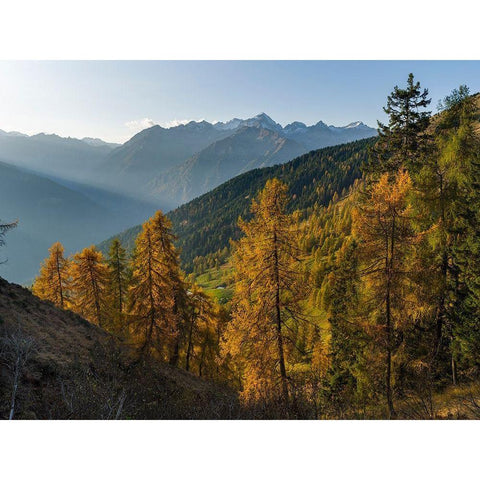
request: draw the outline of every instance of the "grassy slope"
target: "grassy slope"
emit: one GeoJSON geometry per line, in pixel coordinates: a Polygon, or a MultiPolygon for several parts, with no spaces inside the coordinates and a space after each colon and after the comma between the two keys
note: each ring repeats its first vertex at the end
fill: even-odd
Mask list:
{"type": "MultiPolygon", "coordinates": [[[[139,365],[132,357],[130,348],[121,344],[108,334],[72,312],[63,311],[32,295],[27,289],[0,279],[0,341],[5,338],[7,332],[16,334],[19,330],[24,337],[32,338],[35,343],[35,351],[25,368],[19,392],[17,418],[106,418],[105,404],[117,399],[121,392],[127,393],[124,408],[121,418],[215,418],[227,416],[225,409],[236,405],[235,395],[221,386],[197,377],[182,370],[158,363],[139,365]],[[65,397],[74,399],[74,407],[70,410],[65,397]],[[65,396],[61,389],[62,384],[68,392],[65,396]]],[[[0,418],[6,418],[8,414],[11,388],[11,381],[8,368],[12,364],[4,359],[0,363],[0,418]]]]}
{"type": "Polygon", "coordinates": [[[205,292],[214,298],[219,304],[225,304],[229,302],[233,295],[232,277],[233,269],[229,262],[217,268],[213,268],[208,270],[204,273],[195,277],[195,282],[203,288],[205,292]]]}

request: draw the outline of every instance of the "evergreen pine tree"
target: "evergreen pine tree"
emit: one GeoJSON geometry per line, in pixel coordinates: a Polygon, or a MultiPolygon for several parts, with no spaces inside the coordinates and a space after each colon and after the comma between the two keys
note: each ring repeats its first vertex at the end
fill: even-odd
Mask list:
{"type": "Polygon", "coordinates": [[[130,277],[130,272],[128,266],[126,250],[123,247],[119,239],[115,238],[111,242],[108,255],[107,262],[109,270],[109,298],[111,315],[115,320],[115,324],[112,329],[120,333],[125,333],[124,315],[126,309],[127,295],[130,277]]]}
{"type": "Polygon", "coordinates": [[[388,125],[378,121],[378,128],[379,138],[373,150],[369,165],[369,170],[379,175],[386,172],[394,176],[401,166],[411,173],[418,168],[421,158],[425,153],[428,144],[429,136],[425,133],[430,121],[430,112],[425,110],[431,101],[428,97],[428,89],[422,89],[419,82],[414,82],[414,77],[411,72],[408,77],[406,88],[394,87],[394,91],[387,97],[387,106],[383,108],[389,118],[388,125]]]}

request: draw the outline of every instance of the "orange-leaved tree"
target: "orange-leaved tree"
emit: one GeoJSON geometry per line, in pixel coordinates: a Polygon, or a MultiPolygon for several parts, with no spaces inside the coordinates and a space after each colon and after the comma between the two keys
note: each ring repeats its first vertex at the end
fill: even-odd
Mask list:
{"type": "Polygon", "coordinates": [[[97,250],[95,246],[91,246],[74,255],[70,270],[72,282],[72,310],[73,310],[91,322],[96,324],[103,328],[109,328],[109,315],[107,301],[107,292],[109,276],[108,266],[104,261],[102,253],[97,250]]]}
{"type": "Polygon", "coordinates": [[[171,231],[171,222],[158,210],[155,215],[144,223],[141,231],[137,238],[132,267],[132,281],[129,290],[129,316],[133,334],[141,354],[147,356],[155,353],[165,360],[170,360],[175,353],[177,343],[179,320],[176,304],[181,282],[178,261],[178,255],[173,244],[173,235],[171,231]]]}
{"type": "Polygon", "coordinates": [[[32,290],[35,295],[44,300],[49,300],[58,307],[63,309],[68,307],[69,287],[69,262],[64,255],[64,246],[59,242],[55,242],[49,249],[50,254],[44,261],[41,267],[39,275],[35,279],[32,290]]]}
{"type": "Polygon", "coordinates": [[[372,184],[353,213],[353,231],[359,242],[359,249],[362,261],[361,274],[364,278],[371,297],[368,307],[368,314],[373,322],[371,331],[374,348],[379,347],[384,366],[384,389],[387,402],[388,416],[393,419],[396,415],[393,391],[394,377],[394,357],[401,344],[401,331],[408,317],[408,298],[412,293],[411,275],[409,258],[418,237],[412,226],[412,211],[409,199],[412,185],[409,173],[401,169],[392,180],[387,172],[381,176],[378,182],[372,184]]]}
{"type": "Polygon", "coordinates": [[[240,219],[239,223],[244,235],[234,246],[233,260],[235,271],[235,288],[233,300],[232,318],[225,335],[225,353],[231,355],[240,366],[243,378],[243,393],[246,398],[279,398],[287,412],[290,408],[291,396],[288,367],[288,356],[295,344],[295,333],[298,322],[302,319],[301,302],[306,298],[307,290],[300,267],[296,224],[293,216],[286,213],[288,198],[288,187],[277,179],[268,180],[265,187],[252,203],[253,218],[247,223],[240,219]]]}
{"type": "Polygon", "coordinates": [[[225,313],[221,306],[214,303],[210,297],[196,284],[191,284],[188,290],[188,299],[185,318],[185,369],[188,371],[197,371],[199,376],[217,377],[219,370],[219,350],[220,338],[225,320],[225,313]]]}

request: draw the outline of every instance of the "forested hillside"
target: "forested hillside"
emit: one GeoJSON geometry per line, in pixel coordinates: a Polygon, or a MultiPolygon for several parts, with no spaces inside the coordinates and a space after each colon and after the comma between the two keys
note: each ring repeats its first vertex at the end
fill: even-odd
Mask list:
{"type": "MultiPolygon", "coordinates": [[[[229,246],[229,240],[238,238],[239,230],[237,224],[238,217],[250,218],[250,202],[268,179],[276,177],[288,184],[291,197],[289,211],[299,210],[304,211],[317,205],[327,205],[335,194],[339,195],[361,176],[361,167],[366,162],[369,148],[373,146],[375,139],[366,139],[347,144],[326,148],[303,155],[283,165],[252,170],[225,183],[206,194],[168,213],[173,225],[173,231],[178,238],[177,245],[181,252],[182,264],[187,271],[192,271],[194,257],[207,255],[229,246]]],[[[135,238],[142,227],[138,226],[121,233],[118,237],[128,249],[133,249],[135,238]]],[[[100,244],[100,249],[105,252],[110,240],[100,244]]]]}

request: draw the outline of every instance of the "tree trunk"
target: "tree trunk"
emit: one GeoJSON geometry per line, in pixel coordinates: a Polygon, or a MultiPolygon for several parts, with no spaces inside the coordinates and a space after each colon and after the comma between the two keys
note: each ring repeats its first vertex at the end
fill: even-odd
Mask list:
{"type": "MultiPolygon", "coordinates": [[[[179,328],[180,326],[178,333],[176,337],[174,346],[173,353],[170,358],[169,364],[173,366],[178,366],[179,359],[180,343],[180,334],[181,332],[183,336],[183,329],[180,323],[179,328]]],[[[175,294],[173,310],[174,317],[178,320],[178,299],[177,294],[175,294]]]]}
{"type": "Polygon", "coordinates": [[[123,312],[123,289],[121,271],[121,267],[119,253],[119,247],[117,246],[115,254],[116,270],[117,283],[118,291],[118,302],[119,314],[121,315],[123,312]]]}
{"type": "Polygon", "coordinates": [[[192,338],[193,334],[194,320],[192,319],[190,323],[190,326],[189,331],[187,344],[186,361],[185,367],[186,371],[189,371],[190,367],[190,360],[192,345],[192,338]]]}
{"type": "Polygon", "coordinates": [[[204,361],[205,357],[207,344],[209,339],[207,334],[204,341],[202,346],[202,350],[199,365],[199,376],[202,377],[204,361]]]}
{"type": "Polygon", "coordinates": [[[391,386],[392,354],[392,332],[391,323],[390,300],[390,296],[388,292],[387,297],[386,319],[387,339],[387,349],[386,372],[386,391],[388,410],[389,419],[396,418],[396,413],[394,408],[392,390],[391,386]]]}
{"type": "Polygon", "coordinates": [[[11,407],[9,416],[9,420],[13,420],[14,415],[15,411],[16,396],[17,392],[20,373],[21,353],[17,351],[17,357],[15,362],[15,366],[13,383],[12,388],[11,407]]]}
{"type": "Polygon", "coordinates": [[[275,231],[273,240],[274,244],[274,264],[275,286],[275,316],[277,339],[277,343],[282,390],[283,400],[288,413],[289,407],[289,400],[288,381],[285,364],[281,317],[280,288],[279,263],[278,252],[278,245],[276,232],[275,231]]]}
{"type": "Polygon", "coordinates": [[[452,379],[453,386],[457,384],[457,377],[456,366],[456,362],[454,357],[452,353],[451,360],[452,379]]]}
{"type": "Polygon", "coordinates": [[[390,250],[388,246],[388,240],[387,238],[386,259],[387,271],[386,300],[386,331],[387,335],[386,348],[387,352],[386,359],[386,393],[389,419],[392,419],[396,417],[393,401],[393,397],[391,384],[392,378],[392,337],[393,335],[391,311],[391,287],[393,268],[394,247],[395,229],[395,218],[392,223],[392,226],[390,242],[390,250]]]}
{"type": "Polygon", "coordinates": [[[141,350],[144,355],[146,353],[147,347],[151,345],[154,324],[155,322],[155,305],[153,292],[152,263],[152,247],[151,242],[150,235],[148,235],[148,275],[149,297],[150,310],[149,313],[150,321],[145,333],[146,334],[145,341],[143,345],[141,350]]]}
{"type": "Polygon", "coordinates": [[[60,306],[63,310],[64,306],[63,290],[62,283],[62,279],[60,269],[58,254],[57,255],[56,262],[56,266],[58,282],[59,286],[60,302],[60,306]]]}
{"type": "Polygon", "coordinates": [[[442,289],[437,307],[435,327],[435,337],[434,341],[433,358],[437,357],[440,351],[443,333],[443,327],[446,313],[445,302],[447,291],[448,259],[447,246],[445,238],[445,223],[446,219],[445,212],[445,205],[443,181],[443,176],[439,173],[440,189],[440,208],[441,214],[440,214],[442,225],[442,233],[443,237],[442,242],[442,260],[441,265],[442,289]]]}

